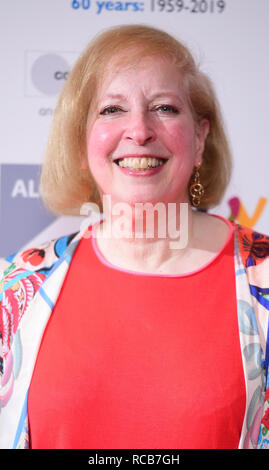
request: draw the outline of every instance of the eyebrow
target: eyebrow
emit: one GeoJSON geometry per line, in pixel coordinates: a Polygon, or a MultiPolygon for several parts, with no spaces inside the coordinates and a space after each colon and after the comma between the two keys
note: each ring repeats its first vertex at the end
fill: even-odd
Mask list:
{"type": "Polygon", "coordinates": [[[175,98],[182,102],[183,102],[183,98],[184,94],[182,93],[176,94],[172,92],[167,91],[163,90],[165,91],[162,91],[152,95],[151,99],[153,99],[160,98],[164,96],[165,97],[170,97],[175,98]]]}
{"type": "Polygon", "coordinates": [[[178,94],[172,92],[167,90],[162,90],[164,91],[161,91],[152,95],[153,97],[157,97],[165,95],[168,96],[178,97],[178,94]]]}
{"type": "MultiPolygon", "coordinates": [[[[152,95],[153,96],[149,96],[149,99],[154,99],[158,98],[165,97],[165,96],[175,98],[179,100],[179,101],[183,103],[183,96],[174,93],[169,91],[164,91],[166,90],[162,91],[152,95]]],[[[105,95],[101,101],[104,101],[108,99],[125,100],[126,98],[125,96],[119,93],[107,93],[109,94],[105,95]]]]}
{"type": "Polygon", "coordinates": [[[105,95],[103,99],[125,99],[124,95],[115,93],[116,94],[112,93],[109,93],[105,95]]]}

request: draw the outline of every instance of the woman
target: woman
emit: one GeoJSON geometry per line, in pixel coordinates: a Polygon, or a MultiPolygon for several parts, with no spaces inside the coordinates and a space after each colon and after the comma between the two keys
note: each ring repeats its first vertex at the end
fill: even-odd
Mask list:
{"type": "Polygon", "coordinates": [[[268,392],[266,388],[268,364],[268,345],[267,341],[268,309],[266,277],[268,238],[205,212],[220,201],[229,181],[231,165],[229,149],[216,97],[209,79],[199,70],[187,48],[166,33],[150,27],[132,25],[112,28],[96,38],[78,60],[62,92],[55,114],[41,180],[42,195],[48,206],[57,213],[72,213],[88,201],[103,210],[103,220],[80,232],[19,253],[4,263],[5,271],[1,286],[3,360],[2,394],[2,447],[61,448],[265,448],[269,441],[268,392]]]}

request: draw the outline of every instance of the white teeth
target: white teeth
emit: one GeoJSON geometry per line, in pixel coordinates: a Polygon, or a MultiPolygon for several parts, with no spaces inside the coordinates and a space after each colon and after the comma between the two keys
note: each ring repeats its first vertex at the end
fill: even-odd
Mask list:
{"type": "Polygon", "coordinates": [[[136,157],[128,157],[122,159],[118,161],[119,166],[123,167],[124,168],[128,168],[140,170],[144,170],[149,168],[153,168],[163,164],[164,163],[162,159],[154,158],[148,157],[150,158],[144,157],[140,158],[136,157]]]}

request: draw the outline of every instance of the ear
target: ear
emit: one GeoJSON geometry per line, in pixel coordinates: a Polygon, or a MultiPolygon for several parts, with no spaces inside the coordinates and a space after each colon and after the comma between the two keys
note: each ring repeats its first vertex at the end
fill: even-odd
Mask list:
{"type": "Polygon", "coordinates": [[[195,162],[200,165],[201,165],[203,157],[203,155],[205,147],[206,139],[209,133],[210,129],[210,124],[208,120],[206,119],[202,119],[196,126],[196,155],[195,162]]]}

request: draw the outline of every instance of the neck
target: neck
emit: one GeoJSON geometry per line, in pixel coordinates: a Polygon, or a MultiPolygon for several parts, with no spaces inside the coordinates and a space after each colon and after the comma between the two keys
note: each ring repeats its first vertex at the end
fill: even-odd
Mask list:
{"type": "Polygon", "coordinates": [[[98,225],[96,233],[98,247],[109,262],[121,267],[139,271],[152,272],[161,272],[170,263],[175,259],[179,260],[191,248],[193,237],[193,222],[194,214],[189,204],[174,204],[169,207],[164,206],[160,206],[158,211],[148,210],[141,213],[139,210],[119,215],[114,215],[112,210],[108,213],[104,213],[104,221],[98,225]]]}

